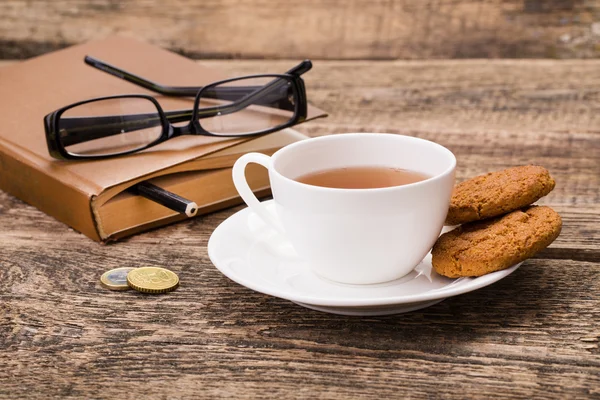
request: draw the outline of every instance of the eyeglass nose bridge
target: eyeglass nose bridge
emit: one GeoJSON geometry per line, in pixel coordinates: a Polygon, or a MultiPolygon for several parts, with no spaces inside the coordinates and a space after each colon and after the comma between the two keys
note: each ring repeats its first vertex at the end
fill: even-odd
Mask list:
{"type": "Polygon", "coordinates": [[[170,125],[169,127],[169,131],[167,135],[168,139],[169,138],[186,135],[191,135],[196,134],[196,130],[193,123],[191,123],[184,125],[180,126],[176,126],[170,125]]]}

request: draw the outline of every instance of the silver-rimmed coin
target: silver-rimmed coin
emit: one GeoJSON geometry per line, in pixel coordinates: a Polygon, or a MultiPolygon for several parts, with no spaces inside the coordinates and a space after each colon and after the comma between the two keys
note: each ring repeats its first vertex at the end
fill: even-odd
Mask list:
{"type": "Polygon", "coordinates": [[[107,271],[101,276],[100,280],[103,286],[111,290],[119,291],[131,289],[128,284],[127,279],[127,274],[136,268],[125,267],[121,267],[107,271]]]}

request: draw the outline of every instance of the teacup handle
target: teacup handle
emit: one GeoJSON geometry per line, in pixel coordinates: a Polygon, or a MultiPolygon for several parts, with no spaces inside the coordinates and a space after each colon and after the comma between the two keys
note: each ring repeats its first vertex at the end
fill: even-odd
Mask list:
{"type": "Polygon", "coordinates": [[[257,199],[246,180],[245,173],[246,166],[251,163],[256,163],[270,170],[272,164],[271,157],[260,153],[249,153],[240,157],[234,164],[232,172],[233,181],[236,189],[240,196],[252,211],[258,215],[265,223],[273,228],[280,233],[284,233],[282,226],[272,215],[261,202],[257,199]]]}

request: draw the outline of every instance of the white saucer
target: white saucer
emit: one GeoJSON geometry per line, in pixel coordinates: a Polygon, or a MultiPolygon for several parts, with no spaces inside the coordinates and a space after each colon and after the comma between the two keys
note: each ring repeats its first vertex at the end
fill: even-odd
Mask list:
{"type": "MultiPolygon", "coordinates": [[[[469,292],[491,284],[509,275],[519,267],[521,262],[507,269],[475,278],[448,279],[437,274],[432,270],[430,253],[409,275],[394,281],[372,285],[351,285],[336,283],[320,277],[312,272],[308,264],[297,256],[289,243],[273,229],[269,227],[254,213],[247,208],[231,216],[217,227],[208,241],[208,253],[211,260],[218,270],[233,281],[259,292],[289,300],[307,308],[335,314],[362,316],[388,315],[413,311],[433,305],[449,297],[469,292]]],[[[273,200],[263,202],[275,216],[273,200]]]]}

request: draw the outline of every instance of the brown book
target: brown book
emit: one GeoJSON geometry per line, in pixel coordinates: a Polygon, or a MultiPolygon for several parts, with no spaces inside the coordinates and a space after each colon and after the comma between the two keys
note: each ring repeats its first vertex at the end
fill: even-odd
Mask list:
{"type": "MultiPolygon", "coordinates": [[[[0,188],[49,214],[95,240],[104,241],[120,238],[181,219],[176,213],[139,196],[130,195],[126,189],[145,179],[198,203],[201,212],[208,212],[239,202],[231,180],[231,166],[238,156],[249,151],[259,151],[269,154],[289,143],[302,139],[302,135],[290,129],[257,138],[219,138],[199,136],[182,136],[135,155],[92,161],[58,161],[48,155],[43,126],[43,117],[50,112],[72,103],[90,98],[122,94],[151,94],[161,102],[174,100],[148,91],[86,65],[83,61],[84,55],[90,55],[150,80],[173,86],[201,86],[227,77],[186,58],[148,44],[117,36],[64,49],[0,69],[0,188]]],[[[269,191],[265,171],[249,169],[254,189],[264,194],[269,191]]],[[[308,119],[325,116],[320,110],[309,106],[308,119]]],[[[177,102],[192,101],[179,98],[177,102]]]]}

